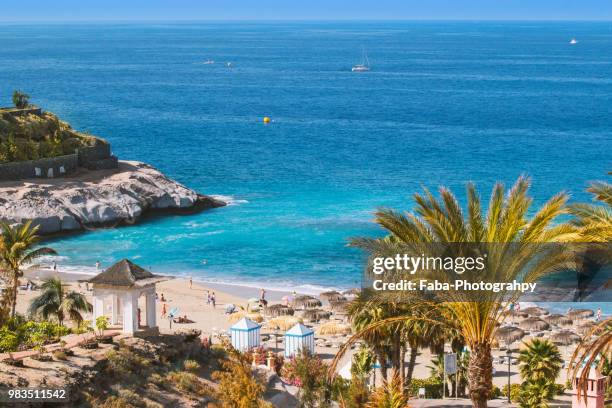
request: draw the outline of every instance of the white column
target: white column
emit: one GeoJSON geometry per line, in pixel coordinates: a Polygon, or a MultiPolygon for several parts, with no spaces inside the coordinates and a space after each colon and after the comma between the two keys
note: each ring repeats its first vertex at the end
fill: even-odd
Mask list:
{"type": "Polygon", "coordinates": [[[155,293],[150,293],[150,292],[146,294],[146,323],[148,328],[152,328],[156,327],[156,310],[155,293]]]}
{"type": "Polygon", "coordinates": [[[119,297],[116,292],[111,295],[112,297],[112,309],[111,324],[113,325],[117,325],[119,321],[118,317],[119,315],[119,297]]]}
{"type": "Polygon", "coordinates": [[[137,329],[137,316],[138,302],[137,293],[130,291],[126,291],[124,296],[123,307],[123,332],[127,334],[133,334],[137,329]]]}
{"type": "Polygon", "coordinates": [[[92,326],[95,330],[96,326],[96,319],[99,317],[104,315],[104,309],[103,298],[100,294],[95,292],[94,290],[92,302],[93,300],[93,311],[92,326]]]}

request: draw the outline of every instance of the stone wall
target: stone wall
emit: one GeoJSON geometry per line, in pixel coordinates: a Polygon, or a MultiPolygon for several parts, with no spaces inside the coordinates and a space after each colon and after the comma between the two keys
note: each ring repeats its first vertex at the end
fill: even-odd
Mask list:
{"type": "Polygon", "coordinates": [[[40,177],[45,178],[50,177],[58,177],[75,171],[78,166],[78,154],[67,155],[30,161],[26,161],[14,163],[8,163],[0,164],[0,180],[6,181],[40,177]],[[40,175],[36,175],[36,168],[40,169],[40,175]],[[62,166],[65,173],[60,172],[62,166]]]}

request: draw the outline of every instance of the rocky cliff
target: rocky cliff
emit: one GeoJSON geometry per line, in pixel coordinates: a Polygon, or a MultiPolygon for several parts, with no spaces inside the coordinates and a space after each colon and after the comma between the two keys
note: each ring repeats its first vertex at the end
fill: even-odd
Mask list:
{"type": "Polygon", "coordinates": [[[43,235],[136,223],[145,214],[155,212],[188,213],[226,205],[225,203],[211,197],[201,195],[168,178],[156,169],[144,163],[137,162],[119,161],[119,169],[93,171],[81,170],[76,174],[64,178],[50,179],[34,179],[0,183],[0,219],[12,223],[19,223],[30,219],[40,226],[39,233],[43,235]]]}

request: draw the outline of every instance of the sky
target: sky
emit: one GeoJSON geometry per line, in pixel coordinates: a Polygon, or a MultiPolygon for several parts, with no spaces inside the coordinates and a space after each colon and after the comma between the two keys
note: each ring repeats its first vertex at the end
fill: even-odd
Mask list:
{"type": "Polygon", "coordinates": [[[0,5],[0,22],[41,21],[156,20],[381,20],[389,19],[402,20],[444,20],[448,19],[489,20],[612,20],[612,0],[400,0],[195,0],[33,0],[21,1],[1,0],[0,5]]]}

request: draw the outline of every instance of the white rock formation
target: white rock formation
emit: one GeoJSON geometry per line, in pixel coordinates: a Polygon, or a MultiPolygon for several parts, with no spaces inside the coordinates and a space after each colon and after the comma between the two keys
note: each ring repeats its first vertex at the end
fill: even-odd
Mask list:
{"type": "Polygon", "coordinates": [[[0,183],[0,219],[12,224],[21,223],[30,219],[40,226],[39,233],[44,234],[73,231],[102,226],[106,227],[135,222],[147,211],[154,210],[173,212],[191,212],[225,205],[225,203],[207,196],[201,196],[194,191],[168,178],[156,169],[144,163],[120,161],[118,170],[83,171],[69,177],[53,179],[34,179],[0,183]]]}

